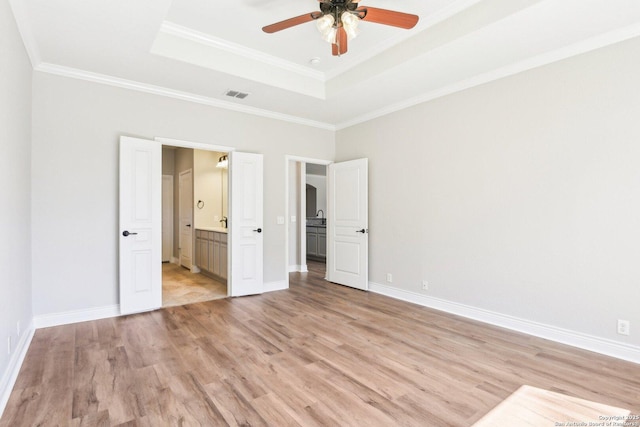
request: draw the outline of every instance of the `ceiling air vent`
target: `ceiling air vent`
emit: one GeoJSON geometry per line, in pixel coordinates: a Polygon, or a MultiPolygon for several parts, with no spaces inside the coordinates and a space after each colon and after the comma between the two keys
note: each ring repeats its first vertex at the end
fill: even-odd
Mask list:
{"type": "Polygon", "coordinates": [[[231,90],[227,90],[225,93],[226,96],[232,97],[240,99],[244,99],[250,94],[248,93],[241,92],[239,91],[231,90]]]}

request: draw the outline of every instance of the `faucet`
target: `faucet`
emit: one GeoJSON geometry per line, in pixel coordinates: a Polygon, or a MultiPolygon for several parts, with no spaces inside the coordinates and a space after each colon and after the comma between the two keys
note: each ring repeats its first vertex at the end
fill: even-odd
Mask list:
{"type": "Polygon", "coordinates": [[[222,216],[224,217],[219,221],[222,223],[224,223],[224,227],[225,229],[228,228],[228,220],[226,216],[222,216]]]}
{"type": "Polygon", "coordinates": [[[321,223],[324,224],[326,220],[324,216],[324,211],[321,209],[316,212],[316,216],[318,216],[321,212],[322,214],[321,219],[321,223]]]}

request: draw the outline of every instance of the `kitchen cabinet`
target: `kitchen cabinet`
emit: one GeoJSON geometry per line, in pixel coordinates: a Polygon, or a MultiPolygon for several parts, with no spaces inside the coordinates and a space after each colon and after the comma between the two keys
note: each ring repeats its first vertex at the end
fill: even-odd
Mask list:
{"type": "Polygon", "coordinates": [[[196,265],[200,268],[202,273],[215,279],[226,283],[227,279],[227,261],[228,257],[227,250],[227,232],[222,232],[205,230],[201,229],[196,229],[196,265]]]}
{"type": "Polygon", "coordinates": [[[307,248],[307,258],[323,261],[326,261],[326,226],[306,226],[307,248]]]}

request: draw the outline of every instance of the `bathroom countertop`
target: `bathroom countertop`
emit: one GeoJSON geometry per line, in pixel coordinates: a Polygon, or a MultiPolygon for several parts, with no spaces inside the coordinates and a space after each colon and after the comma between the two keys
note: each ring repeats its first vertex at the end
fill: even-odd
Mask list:
{"type": "Polygon", "coordinates": [[[222,233],[227,233],[228,231],[228,229],[223,227],[196,227],[197,230],[210,231],[222,233]]]}
{"type": "Polygon", "coordinates": [[[306,218],[306,226],[322,227],[326,227],[326,219],[318,218],[306,218]]]}

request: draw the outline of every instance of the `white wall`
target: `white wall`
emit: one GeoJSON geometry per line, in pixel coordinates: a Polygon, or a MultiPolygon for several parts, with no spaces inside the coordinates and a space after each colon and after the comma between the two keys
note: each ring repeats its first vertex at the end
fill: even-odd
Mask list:
{"type": "Polygon", "coordinates": [[[0,248],[0,413],[2,412],[6,388],[9,384],[10,369],[17,363],[17,350],[20,340],[25,338],[32,320],[31,251],[31,204],[30,200],[31,144],[31,83],[32,69],[14,20],[12,12],[7,1],[1,0],[0,5],[0,86],[0,197],[2,203],[0,218],[0,234],[2,241],[0,248]],[[12,350],[9,356],[7,349],[7,338],[11,336],[12,350]],[[17,335],[17,322],[21,323],[21,336],[17,335]]]}
{"type": "MultiPolygon", "coordinates": [[[[180,174],[191,169],[192,173],[192,182],[193,180],[194,156],[194,149],[179,148],[174,149],[174,209],[174,234],[173,241],[174,243],[173,256],[179,260],[180,258],[180,186],[180,174]]],[[[193,239],[192,244],[194,245],[191,253],[194,254],[195,243],[195,239],[193,239]]]]}
{"type": "Polygon", "coordinates": [[[386,285],[385,273],[393,273],[393,287],[422,294],[421,280],[428,280],[430,288],[426,295],[632,345],[640,345],[640,125],[640,39],[636,39],[417,106],[337,132],[337,161],[363,157],[370,158],[370,281],[386,285]],[[617,319],[631,320],[633,333],[629,338],[616,334],[617,319]]]}
{"type": "Polygon", "coordinates": [[[162,175],[169,175],[174,176],[175,172],[175,156],[176,150],[172,148],[163,147],[162,152],[162,175]]]}
{"type": "Polygon", "coordinates": [[[285,198],[285,154],[331,160],[334,155],[334,136],[333,132],[138,92],[36,72],[33,78],[33,265],[34,313],[40,315],[118,304],[117,250],[118,234],[118,139],[121,134],[149,139],[158,136],[236,147],[240,150],[264,154],[265,222],[264,226],[265,282],[285,281],[286,266],[284,225],[276,225],[276,216],[284,216],[285,198]]]}
{"type": "Polygon", "coordinates": [[[198,150],[194,150],[194,222],[196,228],[203,227],[220,227],[224,225],[219,220],[227,214],[223,214],[223,197],[227,197],[227,192],[223,190],[223,186],[226,182],[227,169],[220,168],[216,168],[219,158],[224,154],[219,152],[198,150]],[[199,200],[203,202],[202,207],[198,209],[197,205],[199,200]]]}
{"type": "Polygon", "coordinates": [[[172,148],[162,147],[162,175],[171,175],[173,178],[173,216],[172,220],[173,224],[172,228],[173,230],[171,254],[171,258],[177,258],[178,248],[178,228],[179,224],[178,219],[178,200],[176,192],[177,188],[176,182],[177,178],[177,174],[175,172],[176,154],[177,150],[172,148]]]}

